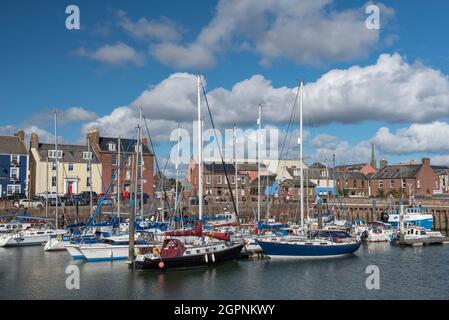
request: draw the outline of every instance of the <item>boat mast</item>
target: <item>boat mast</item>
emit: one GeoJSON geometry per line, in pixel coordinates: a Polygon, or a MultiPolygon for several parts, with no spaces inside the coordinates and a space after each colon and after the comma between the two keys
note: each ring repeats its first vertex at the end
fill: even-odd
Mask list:
{"type": "MultiPolygon", "coordinates": [[[[182,125],[178,124],[178,136],[177,151],[177,155],[175,167],[176,171],[175,192],[175,197],[174,212],[174,216],[176,216],[178,209],[178,205],[179,197],[178,192],[179,170],[179,164],[180,158],[179,160],[180,144],[181,135],[180,126],[182,125]]],[[[182,216],[181,217],[181,225],[183,225],[182,216]]]]}
{"type": "Polygon", "coordinates": [[[198,210],[199,214],[199,221],[203,220],[202,219],[203,209],[203,163],[202,155],[203,151],[202,138],[202,130],[201,107],[201,93],[200,89],[201,85],[201,77],[199,73],[197,76],[197,94],[198,128],[198,163],[199,161],[198,170],[198,182],[199,188],[198,192],[199,204],[198,210]]]}
{"type": "Polygon", "coordinates": [[[91,165],[92,154],[90,146],[90,140],[88,136],[87,138],[88,156],[89,175],[90,189],[89,188],[90,194],[90,215],[92,219],[93,213],[93,206],[92,187],[92,163],[91,165]]]}
{"type": "Polygon", "coordinates": [[[238,173],[237,160],[236,141],[236,127],[234,123],[233,138],[234,151],[233,149],[234,156],[235,175],[235,190],[236,206],[237,216],[238,214],[239,201],[238,186],[238,173]]]}
{"type": "Polygon", "coordinates": [[[120,223],[121,207],[121,138],[119,135],[118,140],[118,156],[117,160],[118,166],[117,187],[117,202],[118,200],[117,207],[117,214],[119,223],[120,223]]]}
{"type": "Polygon", "coordinates": [[[55,147],[56,167],[56,195],[55,212],[56,218],[55,216],[56,229],[58,229],[58,181],[59,173],[58,175],[59,168],[58,151],[57,132],[57,112],[55,109],[54,114],[54,137],[55,147]]]}
{"type": "Polygon", "coordinates": [[[303,163],[303,100],[304,86],[304,82],[305,81],[301,80],[300,85],[300,135],[298,143],[300,144],[300,205],[301,223],[301,227],[304,232],[304,196],[303,192],[304,188],[304,181],[303,170],[304,172],[303,163]]]}
{"type": "Polygon", "coordinates": [[[140,144],[139,142],[140,162],[140,174],[141,200],[140,198],[141,204],[141,221],[145,220],[144,219],[144,207],[143,209],[144,203],[144,189],[143,164],[144,166],[143,159],[143,149],[142,128],[142,108],[140,108],[139,123],[139,131],[140,137],[139,135],[140,144]]]}
{"type": "Polygon", "coordinates": [[[257,157],[258,165],[258,190],[257,211],[257,218],[259,222],[260,220],[260,207],[261,187],[261,177],[260,173],[261,167],[260,163],[261,161],[261,146],[260,148],[261,140],[261,106],[259,103],[258,112],[258,117],[257,121],[258,127],[258,144],[257,142],[258,148],[258,153],[257,157]]]}
{"type": "Polygon", "coordinates": [[[47,153],[46,168],[47,172],[46,173],[46,195],[45,206],[45,210],[46,218],[48,218],[48,201],[49,187],[48,183],[49,175],[48,155],[47,153]]]}

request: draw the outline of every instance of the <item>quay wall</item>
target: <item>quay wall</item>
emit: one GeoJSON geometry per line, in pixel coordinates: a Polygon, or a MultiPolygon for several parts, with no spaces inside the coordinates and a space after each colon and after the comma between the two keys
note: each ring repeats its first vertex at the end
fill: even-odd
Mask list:
{"type": "MultiPolygon", "coordinates": [[[[315,214],[319,209],[323,211],[330,211],[337,217],[343,219],[357,219],[371,221],[379,220],[382,211],[388,207],[387,201],[382,199],[376,199],[375,204],[372,199],[356,199],[348,198],[338,202],[332,202],[323,205],[319,208],[315,205],[310,205],[308,209],[309,215],[315,214]]],[[[284,221],[291,220],[298,221],[300,217],[299,202],[284,203],[272,202],[267,205],[266,203],[261,204],[261,218],[265,218],[268,207],[271,216],[277,216],[277,220],[284,221]]],[[[422,200],[421,204],[425,207],[433,214],[435,230],[449,231],[449,200],[422,200]]],[[[69,224],[80,222],[86,222],[90,217],[90,207],[59,207],[59,221],[69,224]]],[[[242,220],[246,222],[251,221],[257,216],[257,203],[247,202],[239,205],[239,215],[242,220]]],[[[226,202],[209,204],[204,206],[204,215],[212,215],[226,211],[233,212],[233,205],[226,202]]],[[[46,212],[45,208],[18,209],[14,208],[0,208],[0,216],[16,213],[30,212],[33,216],[40,217],[46,217],[46,212]]],[[[198,205],[183,204],[183,211],[192,215],[198,215],[198,205]]],[[[116,208],[108,206],[101,209],[105,216],[112,211],[116,212],[116,208]]],[[[55,218],[55,207],[48,207],[48,218],[55,218]]],[[[126,217],[130,209],[128,205],[123,205],[121,209],[122,214],[126,217]]],[[[147,206],[143,209],[147,213],[147,206]]]]}

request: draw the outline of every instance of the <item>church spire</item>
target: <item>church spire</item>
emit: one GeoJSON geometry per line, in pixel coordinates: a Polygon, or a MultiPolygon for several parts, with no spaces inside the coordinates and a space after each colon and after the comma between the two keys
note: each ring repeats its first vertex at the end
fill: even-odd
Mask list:
{"type": "Polygon", "coordinates": [[[371,154],[371,158],[370,165],[374,168],[376,169],[377,168],[375,154],[375,147],[373,142],[371,145],[372,149],[371,154]]]}

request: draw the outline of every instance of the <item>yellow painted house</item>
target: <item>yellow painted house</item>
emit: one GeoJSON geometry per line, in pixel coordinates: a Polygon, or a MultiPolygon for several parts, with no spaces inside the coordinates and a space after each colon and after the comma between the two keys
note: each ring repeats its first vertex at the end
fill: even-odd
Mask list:
{"type": "Polygon", "coordinates": [[[77,194],[86,191],[90,191],[92,184],[92,191],[99,194],[102,190],[101,176],[102,172],[102,167],[94,153],[89,153],[86,146],[61,144],[58,145],[58,152],[55,152],[55,148],[54,144],[39,143],[39,139],[37,133],[32,133],[30,143],[30,169],[31,195],[39,195],[47,193],[55,194],[57,189],[59,195],[70,194],[77,194]],[[91,165],[89,168],[89,156],[92,157],[90,161],[91,165]]]}

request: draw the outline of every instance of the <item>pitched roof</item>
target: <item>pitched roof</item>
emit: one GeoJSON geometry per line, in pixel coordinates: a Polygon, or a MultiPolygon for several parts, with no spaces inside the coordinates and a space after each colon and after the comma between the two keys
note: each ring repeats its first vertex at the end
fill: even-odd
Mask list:
{"type": "Polygon", "coordinates": [[[346,172],[336,172],[335,177],[335,179],[344,180],[365,180],[369,179],[362,173],[358,171],[348,171],[346,172]]]}
{"type": "Polygon", "coordinates": [[[341,165],[335,167],[336,171],[358,171],[360,170],[365,166],[369,164],[365,163],[361,163],[359,164],[341,165]]]}
{"type": "Polygon", "coordinates": [[[11,154],[24,155],[28,154],[28,152],[25,145],[23,141],[20,141],[18,137],[16,136],[0,136],[0,154],[11,154]]]}
{"type": "MultiPolygon", "coordinates": [[[[89,160],[83,159],[83,153],[88,151],[86,146],[77,145],[58,144],[58,150],[63,150],[63,158],[59,161],[69,163],[88,163],[89,160]]],[[[37,150],[39,154],[41,161],[53,161],[53,159],[48,159],[48,150],[54,150],[55,148],[54,144],[39,143],[38,149],[37,150]]],[[[91,161],[93,163],[97,163],[99,162],[94,152],[92,152],[93,158],[91,161]]]]}
{"type": "MultiPolygon", "coordinates": [[[[282,184],[286,183],[294,187],[300,187],[301,179],[297,178],[293,178],[295,179],[287,179],[282,182],[282,184]]],[[[317,186],[317,184],[316,184],[310,180],[306,181],[304,181],[304,187],[312,188],[317,186]]]]}
{"type": "Polygon", "coordinates": [[[203,165],[203,169],[206,174],[206,172],[211,173],[217,173],[224,174],[226,168],[226,173],[233,173],[235,172],[235,168],[233,164],[227,163],[225,163],[224,167],[222,163],[217,163],[214,162],[210,163],[204,163],[203,165]]]}
{"type": "Polygon", "coordinates": [[[382,168],[378,171],[372,175],[371,179],[398,179],[415,178],[422,166],[421,164],[417,164],[413,165],[389,165],[382,168]]]}
{"type": "MultiPolygon", "coordinates": [[[[258,163],[237,163],[238,169],[238,170],[245,171],[257,171],[258,169],[258,163]]],[[[261,168],[266,168],[266,165],[262,163],[260,165],[261,168]]]]}
{"type": "MultiPolygon", "coordinates": [[[[101,151],[106,152],[110,152],[108,147],[109,143],[113,143],[117,146],[118,142],[118,138],[108,137],[100,137],[99,140],[99,144],[101,151]]],[[[121,145],[122,151],[134,152],[137,141],[136,139],[131,139],[121,138],[121,145]]],[[[144,154],[152,154],[147,145],[144,144],[143,151],[144,154]]]]}

